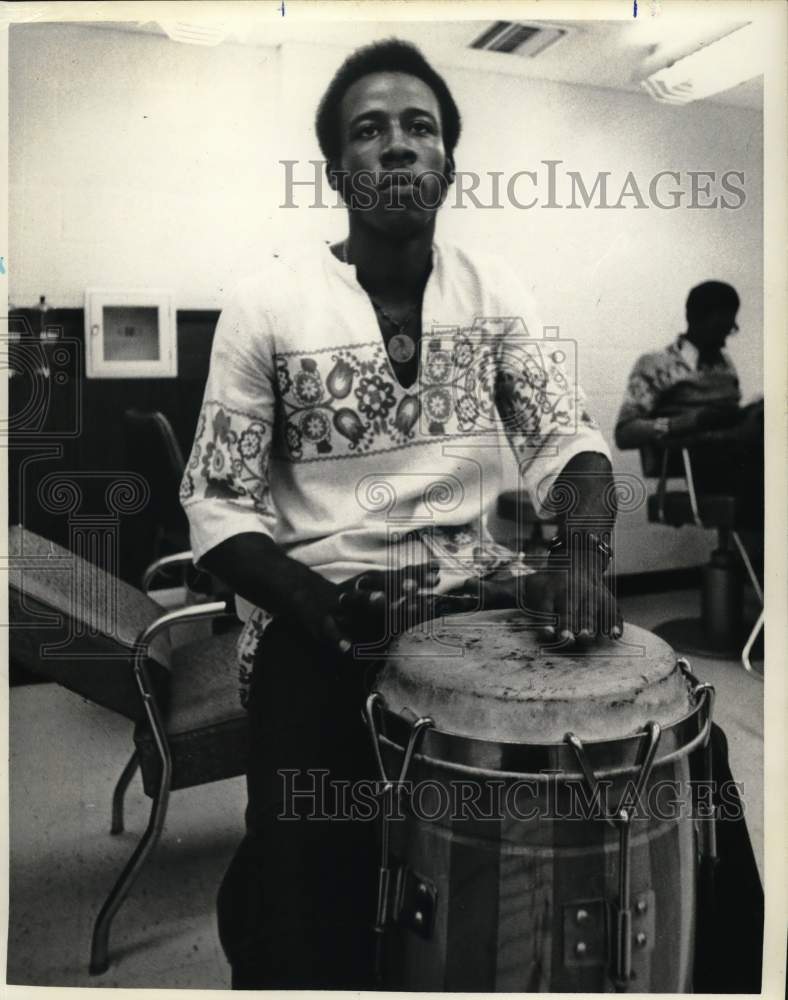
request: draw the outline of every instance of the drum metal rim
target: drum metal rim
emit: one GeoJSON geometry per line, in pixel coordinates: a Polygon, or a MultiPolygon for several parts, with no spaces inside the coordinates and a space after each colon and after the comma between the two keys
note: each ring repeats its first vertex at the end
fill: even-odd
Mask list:
{"type": "MultiPolygon", "coordinates": [[[[413,755],[413,760],[434,767],[469,774],[541,781],[583,779],[574,750],[566,742],[534,743],[488,740],[456,734],[431,727],[424,731],[419,752],[413,755]]],[[[688,754],[708,740],[711,724],[711,693],[700,689],[697,703],[687,715],[662,728],[660,753],[653,762],[656,768],[688,754]]],[[[613,739],[583,741],[588,760],[598,778],[619,776],[639,770],[647,740],[647,732],[641,732],[613,739]]],[[[403,754],[412,725],[406,718],[380,704],[380,741],[391,750],[403,754]]]]}

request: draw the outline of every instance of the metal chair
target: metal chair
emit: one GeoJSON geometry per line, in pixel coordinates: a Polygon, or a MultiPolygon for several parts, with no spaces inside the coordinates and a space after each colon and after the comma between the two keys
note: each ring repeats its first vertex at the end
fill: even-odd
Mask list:
{"type": "Polygon", "coordinates": [[[133,408],[124,411],[124,438],[126,466],[143,477],[149,484],[154,501],[147,510],[138,515],[135,526],[142,557],[139,570],[158,557],[175,552],[181,552],[189,548],[189,528],[187,519],[179,501],[179,488],[184,469],[184,456],[169,419],[159,411],[141,411],[133,408]]]}
{"type": "Polygon", "coordinates": [[[678,527],[689,524],[717,531],[717,546],[703,570],[700,618],[676,619],[660,624],[652,630],[682,652],[732,659],[741,658],[745,669],[757,676],[752,670],[749,657],[763,622],[763,610],[752,632],[742,626],[742,587],[736,559],[738,555],[763,609],[763,591],[747,551],[736,528],[738,523],[737,499],[733,495],[697,493],[689,448],[681,446],[658,448],[653,446],[639,449],[644,476],[658,479],[657,489],[646,501],[649,522],[678,527]],[[667,489],[668,478],[683,478],[685,488],[676,492],[667,489]]]}
{"type": "Polygon", "coordinates": [[[741,656],[742,664],[747,672],[761,680],[763,679],[758,673],[753,670],[752,664],[750,658],[755,643],[764,627],[764,611],[763,607],[755,623],[742,651],[741,656]]]}
{"type": "Polygon", "coordinates": [[[140,590],[18,525],[9,531],[10,581],[10,655],[13,662],[135,722],[132,753],[113,794],[111,833],[123,830],[123,796],[138,767],[141,771],[144,791],[153,800],[147,828],[99,912],[94,925],[90,959],[90,974],[104,973],[109,965],[109,935],[112,922],[164,829],[170,792],[245,774],[248,742],[246,714],[239,702],[235,648],[239,628],[171,649],[168,632],[173,626],[230,615],[227,601],[213,601],[166,612],[140,590]]]}
{"type": "Polygon", "coordinates": [[[154,502],[148,511],[135,520],[146,523],[138,526],[143,559],[138,566],[146,568],[142,574],[142,589],[147,590],[146,573],[162,573],[193,592],[218,600],[231,600],[232,596],[224,585],[209,573],[194,567],[189,550],[189,524],[179,499],[179,489],[185,465],[183,454],[169,419],[159,411],[142,411],[132,408],[124,411],[125,453],[130,469],[143,476],[149,485],[154,502]]]}

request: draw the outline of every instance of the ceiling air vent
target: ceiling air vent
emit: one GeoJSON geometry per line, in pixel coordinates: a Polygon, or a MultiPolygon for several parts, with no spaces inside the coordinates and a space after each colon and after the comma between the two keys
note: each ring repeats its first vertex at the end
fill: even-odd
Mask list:
{"type": "Polygon", "coordinates": [[[543,51],[566,34],[566,30],[550,26],[538,26],[506,21],[496,21],[471,43],[470,47],[475,49],[533,57],[543,51]]]}

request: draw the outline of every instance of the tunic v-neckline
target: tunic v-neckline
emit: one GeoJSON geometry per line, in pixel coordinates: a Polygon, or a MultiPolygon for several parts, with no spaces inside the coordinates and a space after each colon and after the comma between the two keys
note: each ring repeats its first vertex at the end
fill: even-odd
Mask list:
{"type": "Polygon", "coordinates": [[[334,254],[329,244],[326,249],[338,272],[364,299],[382,347],[388,369],[394,382],[402,392],[408,393],[419,384],[422,368],[422,354],[424,339],[424,316],[426,312],[425,306],[430,295],[436,279],[437,261],[439,253],[434,240],[431,248],[432,264],[422,295],[421,307],[419,311],[420,333],[416,347],[416,369],[414,377],[407,385],[402,382],[388,351],[386,341],[379,324],[377,312],[368,293],[359,282],[355,264],[341,260],[334,254]]]}

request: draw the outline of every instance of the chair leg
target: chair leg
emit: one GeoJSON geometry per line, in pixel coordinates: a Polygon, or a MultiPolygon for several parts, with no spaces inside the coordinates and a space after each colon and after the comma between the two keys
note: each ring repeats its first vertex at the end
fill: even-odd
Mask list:
{"type": "Polygon", "coordinates": [[[98,914],[93,930],[89,971],[91,975],[98,975],[106,971],[109,965],[108,954],[109,933],[112,920],[128,894],[142,867],[159,839],[164,826],[172,779],[172,759],[162,718],[149,678],[146,664],[147,644],[155,633],[155,627],[147,629],[141,636],[134,654],[134,674],[155,742],[160,766],[157,790],[153,800],[148,826],[140,841],[98,914]]]}
{"type": "Polygon", "coordinates": [[[763,591],[746,549],[737,531],[732,531],[732,536],[735,543],[752,585],[762,605],[764,601],[763,591]]]}
{"type": "Polygon", "coordinates": [[[142,867],[159,839],[163,828],[167,810],[170,788],[170,775],[165,768],[160,786],[153,800],[149,821],[145,832],[106,900],[94,924],[89,971],[91,975],[98,975],[107,971],[109,965],[108,954],[109,933],[112,920],[129,893],[142,867]]]}
{"type": "Polygon", "coordinates": [[[746,642],[741,654],[741,660],[745,670],[753,676],[761,678],[753,669],[750,660],[750,654],[764,623],[764,594],[746,549],[738,533],[733,530],[732,535],[752,585],[762,606],[761,612],[746,642]]]}
{"type": "Polygon", "coordinates": [[[759,674],[754,671],[750,659],[750,653],[760,632],[763,627],[764,621],[764,611],[762,610],[751,632],[742,652],[741,659],[745,670],[753,676],[762,679],[759,674]]]}
{"type": "Polygon", "coordinates": [[[124,831],[124,797],[129,785],[135,774],[139,765],[138,757],[136,750],[125,766],[119,778],[113,793],[112,804],[112,816],[110,834],[117,835],[124,831]]]}

